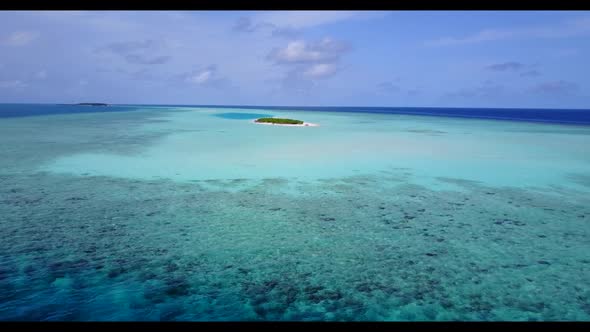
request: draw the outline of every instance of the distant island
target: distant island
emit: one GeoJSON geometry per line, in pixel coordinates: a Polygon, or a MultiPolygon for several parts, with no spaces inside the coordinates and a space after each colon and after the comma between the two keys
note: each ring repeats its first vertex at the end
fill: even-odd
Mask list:
{"type": "Polygon", "coordinates": [[[271,125],[292,126],[318,126],[317,124],[309,123],[299,120],[283,118],[260,118],[254,121],[254,123],[260,124],[271,125]]]}
{"type": "Polygon", "coordinates": [[[300,120],[289,119],[285,118],[261,118],[256,120],[256,122],[268,123],[279,124],[303,124],[304,122],[300,120]]]}
{"type": "Polygon", "coordinates": [[[84,106],[109,106],[108,104],[104,103],[79,103],[75,105],[84,106]]]}

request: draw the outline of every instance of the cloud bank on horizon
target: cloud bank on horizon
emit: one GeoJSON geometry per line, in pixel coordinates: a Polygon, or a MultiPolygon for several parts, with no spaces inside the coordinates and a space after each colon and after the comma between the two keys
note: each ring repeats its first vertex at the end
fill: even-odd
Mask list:
{"type": "Polygon", "coordinates": [[[115,103],[335,106],[473,107],[590,108],[590,11],[489,12],[289,11],[158,12],[0,11],[0,102],[62,103],[88,101],[115,103]]]}

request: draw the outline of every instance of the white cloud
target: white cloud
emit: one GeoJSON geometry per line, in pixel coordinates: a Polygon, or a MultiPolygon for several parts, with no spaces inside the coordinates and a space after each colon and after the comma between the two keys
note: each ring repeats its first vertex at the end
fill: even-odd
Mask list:
{"type": "Polygon", "coordinates": [[[538,26],[510,29],[486,29],[473,34],[461,37],[444,37],[424,42],[426,46],[445,46],[469,44],[491,41],[524,38],[561,38],[578,36],[590,34],[590,16],[578,19],[565,21],[549,26],[538,26]]]}
{"type": "Polygon", "coordinates": [[[5,38],[3,44],[11,46],[24,46],[30,43],[39,37],[39,33],[31,31],[15,31],[5,38]]]}
{"type": "Polygon", "coordinates": [[[335,74],[337,70],[337,66],[335,64],[329,63],[318,63],[320,64],[315,64],[313,65],[305,71],[304,70],[303,75],[304,77],[313,78],[325,78],[331,76],[335,74]]]}
{"type": "Polygon", "coordinates": [[[304,41],[293,41],[288,44],[285,48],[277,51],[275,55],[275,60],[283,62],[299,62],[316,61],[324,59],[327,54],[316,50],[309,49],[304,41]]]}
{"type": "Polygon", "coordinates": [[[210,80],[213,75],[213,71],[210,69],[205,69],[193,75],[188,77],[187,80],[189,82],[199,84],[203,84],[210,80]]]}
{"type": "Polygon", "coordinates": [[[330,38],[325,38],[316,42],[307,42],[303,40],[298,40],[290,42],[283,48],[275,48],[268,54],[267,59],[279,65],[289,68],[282,80],[282,87],[294,91],[307,91],[315,84],[317,79],[325,79],[333,76],[338,72],[339,68],[338,64],[343,54],[351,49],[346,43],[334,40],[330,38]]]}
{"type": "Polygon", "coordinates": [[[10,88],[14,89],[23,88],[27,86],[27,84],[26,83],[21,81],[22,80],[12,80],[10,81],[0,81],[0,88],[10,88]]]}
{"type": "MultiPolygon", "coordinates": [[[[75,85],[78,78],[93,72],[99,67],[113,69],[130,63],[134,66],[126,66],[131,73],[144,66],[149,67],[154,80],[173,80],[180,84],[181,78],[169,79],[177,73],[187,72],[204,64],[217,63],[224,76],[210,78],[204,85],[221,88],[242,86],[251,89],[251,93],[264,93],[266,89],[265,79],[278,74],[273,72],[264,57],[269,50],[276,45],[276,39],[253,34],[237,34],[229,29],[231,22],[206,12],[136,12],[128,11],[50,12],[0,12],[0,26],[5,26],[4,30],[0,27],[0,47],[5,47],[3,43],[10,32],[18,30],[40,31],[40,37],[27,47],[19,47],[24,51],[43,39],[43,45],[39,45],[42,59],[36,53],[30,52],[4,59],[0,48],[0,61],[6,65],[1,71],[27,63],[36,63],[41,66],[28,73],[30,77],[10,76],[0,77],[0,81],[6,79],[34,79],[35,72],[47,68],[48,80],[63,81],[67,74],[75,85]],[[96,50],[113,44],[126,42],[154,47],[146,49],[132,49],[133,53],[120,55],[112,52],[96,52],[96,50]],[[52,68],[65,68],[57,77],[52,68]],[[58,45],[71,45],[66,53],[58,45]],[[235,61],[236,50],[240,50],[240,61],[235,61]],[[144,41],[153,40],[153,45],[144,41]]],[[[136,80],[136,76],[129,75],[116,82],[105,73],[93,78],[92,84],[110,86],[124,86],[128,84],[148,84],[146,78],[140,83],[127,81],[136,80]]],[[[176,92],[186,98],[193,98],[192,92],[198,83],[188,83],[183,79],[176,92]]],[[[130,93],[143,94],[145,90],[137,89],[130,93]]],[[[112,92],[124,96],[123,92],[112,92]]],[[[130,48],[121,47],[125,52],[130,48]]],[[[46,87],[57,88],[46,84],[46,87]]]]}
{"type": "Polygon", "coordinates": [[[347,45],[341,42],[335,41],[329,38],[325,38],[316,43],[308,43],[302,40],[293,41],[288,43],[286,47],[282,49],[273,49],[269,55],[270,59],[278,63],[307,63],[332,61],[336,61],[343,53],[349,49],[347,45]]]}

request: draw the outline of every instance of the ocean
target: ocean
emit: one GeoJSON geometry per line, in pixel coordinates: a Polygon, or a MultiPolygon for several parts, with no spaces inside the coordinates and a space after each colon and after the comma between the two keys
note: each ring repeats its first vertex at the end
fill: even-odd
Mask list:
{"type": "Polygon", "coordinates": [[[590,321],[590,110],[489,109],[171,105],[115,105],[106,107],[0,103],[0,320],[133,321],[179,320],[186,321],[590,321]],[[271,116],[293,118],[320,125],[316,128],[254,125],[255,118],[271,116]]]}

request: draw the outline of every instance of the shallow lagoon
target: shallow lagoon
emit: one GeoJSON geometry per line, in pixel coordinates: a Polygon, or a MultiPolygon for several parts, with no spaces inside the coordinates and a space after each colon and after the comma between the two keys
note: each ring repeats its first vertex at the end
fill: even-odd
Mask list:
{"type": "Polygon", "coordinates": [[[297,111],[151,107],[141,111],[59,115],[0,119],[0,228],[4,237],[0,245],[0,320],[590,320],[590,127],[403,115],[297,111]],[[250,121],[261,115],[289,117],[320,124],[316,127],[257,126],[250,121]]]}

